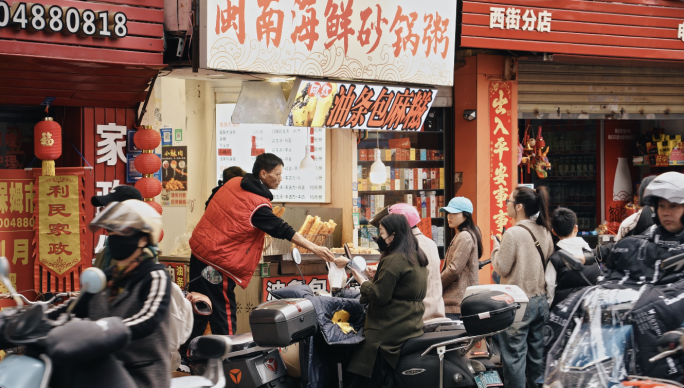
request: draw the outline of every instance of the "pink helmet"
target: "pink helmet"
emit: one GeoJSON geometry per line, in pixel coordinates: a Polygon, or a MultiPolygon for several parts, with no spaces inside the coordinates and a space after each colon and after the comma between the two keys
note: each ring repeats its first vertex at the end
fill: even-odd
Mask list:
{"type": "Polygon", "coordinates": [[[409,224],[411,228],[415,227],[421,220],[421,218],[416,208],[410,204],[404,203],[399,203],[387,207],[377,214],[370,220],[370,224],[374,225],[375,227],[379,227],[381,219],[390,214],[400,214],[406,217],[409,224]]]}

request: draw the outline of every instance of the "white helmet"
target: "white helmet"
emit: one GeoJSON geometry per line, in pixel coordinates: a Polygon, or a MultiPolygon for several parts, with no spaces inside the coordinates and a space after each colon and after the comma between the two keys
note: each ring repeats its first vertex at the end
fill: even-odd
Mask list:
{"type": "Polygon", "coordinates": [[[647,187],[644,192],[644,201],[652,206],[657,207],[657,202],[660,197],[670,202],[678,204],[684,204],[684,174],[676,172],[666,172],[656,177],[647,187]]]}
{"type": "Polygon", "coordinates": [[[93,219],[88,228],[93,232],[103,229],[112,232],[116,232],[127,237],[138,232],[143,232],[149,234],[150,238],[150,244],[156,245],[158,243],[162,229],[162,217],[156,210],[144,202],[132,199],[121,202],[112,202],[93,219]]]}

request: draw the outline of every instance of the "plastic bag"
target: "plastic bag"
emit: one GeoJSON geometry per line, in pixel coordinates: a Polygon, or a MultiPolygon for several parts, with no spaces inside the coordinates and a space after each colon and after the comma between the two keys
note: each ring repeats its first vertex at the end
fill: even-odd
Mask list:
{"type": "Polygon", "coordinates": [[[328,269],[328,280],[331,288],[342,288],[345,284],[347,277],[346,273],[345,268],[338,268],[334,262],[326,262],[328,269]]]}

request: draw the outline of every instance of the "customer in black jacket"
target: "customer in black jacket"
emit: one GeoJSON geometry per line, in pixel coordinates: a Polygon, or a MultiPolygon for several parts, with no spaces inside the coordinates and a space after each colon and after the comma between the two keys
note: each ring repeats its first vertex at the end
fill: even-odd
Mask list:
{"type": "Polygon", "coordinates": [[[586,260],[583,252],[592,252],[589,246],[582,237],[577,237],[578,228],[576,214],[570,209],[559,207],[554,212],[552,218],[552,232],[560,239],[555,247],[555,251],[550,257],[546,269],[547,295],[551,309],[574,292],[588,286],[588,282],[595,285],[600,270],[595,260],[586,260]],[[568,252],[586,264],[581,272],[572,270],[566,267],[559,254],[561,250],[568,252]]]}

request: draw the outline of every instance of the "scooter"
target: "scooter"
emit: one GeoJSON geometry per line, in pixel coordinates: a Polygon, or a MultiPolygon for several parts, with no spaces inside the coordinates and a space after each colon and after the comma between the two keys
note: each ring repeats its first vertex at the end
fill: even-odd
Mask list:
{"type": "MultiPolygon", "coordinates": [[[[467,357],[468,352],[481,340],[503,331],[513,322],[487,334],[469,335],[461,321],[446,321],[433,324],[431,331],[419,337],[408,340],[402,347],[399,361],[395,370],[394,379],[398,387],[438,387],[440,388],[501,386],[501,380],[496,371],[487,369],[481,361],[467,357]]],[[[255,339],[255,334],[264,335],[256,332],[230,337],[234,348],[227,356],[224,365],[225,373],[230,376],[226,387],[277,388],[291,387],[294,383],[289,376],[277,347],[268,346],[255,339]]],[[[281,306],[295,306],[281,313],[291,332],[290,343],[296,343],[311,337],[316,331],[320,330],[316,321],[308,327],[298,327],[297,323],[305,324],[309,318],[301,314],[306,305],[312,304],[306,299],[283,299],[263,303],[250,314],[250,323],[256,310],[273,310],[281,306]]],[[[362,257],[348,258],[357,270],[365,270],[365,261],[362,257]]],[[[343,386],[343,375],[342,366],[338,364],[338,385],[343,386]]],[[[298,250],[294,249],[292,255],[295,264],[299,265],[301,258],[298,250]]],[[[260,328],[255,330],[278,330],[282,333],[282,328],[260,328]]],[[[305,368],[306,361],[302,359],[300,354],[300,365],[305,368]]],[[[515,308],[520,308],[519,304],[515,303],[515,308]]]]}
{"type": "MultiPolygon", "coordinates": [[[[58,294],[48,302],[32,302],[16,292],[8,278],[9,274],[9,261],[4,257],[0,257],[0,281],[9,290],[8,294],[17,304],[17,308],[5,308],[0,313],[0,349],[21,346],[26,348],[25,355],[10,354],[0,364],[0,388],[38,388],[75,386],[106,388],[137,388],[135,383],[119,361],[114,358],[113,353],[126,346],[128,339],[128,330],[119,317],[106,318],[93,322],[85,320],[71,319],[69,314],[64,314],[54,321],[46,318],[45,312],[47,305],[62,297],[78,296],[66,310],[70,313],[85,293],[95,294],[103,291],[106,286],[106,278],[103,272],[96,268],[88,268],[81,273],[81,294],[58,294]],[[84,362],[72,371],[76,376],[68,376],[53,367],[53,358],[55,353],[63,356],[65,343],[78,345],[78,341],[82,343],[81,349],[86,349],[91,361],[84,362]],[[80,325],[92,330],[84,335],[64,337],[53,334],[70,325],[80,325]],[[109,342],[97,342],[106,338],[109,342]]],[[[202,336],[197,343],[197,350],[209,361],[206,373],[202,376],[181,377],[172,380],[171,388],[223,388],[226,382],[221,361],[231,350],[230,339],[226,336],[202,336]]],[[[83,357],[83,351],[73,357],[83,357]]],[[[59,358],[60,362],[65,362],[64,358],[59,358]]]]}

